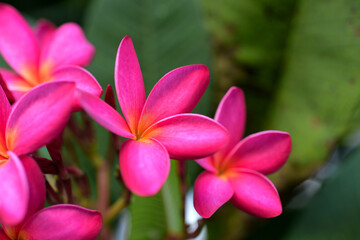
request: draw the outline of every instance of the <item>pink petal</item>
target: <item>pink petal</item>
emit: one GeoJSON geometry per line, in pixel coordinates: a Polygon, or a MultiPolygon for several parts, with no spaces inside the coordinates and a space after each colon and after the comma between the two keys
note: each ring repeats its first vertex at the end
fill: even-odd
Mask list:
{"type": "Polygon", "coordinates": [[[35,161],[35,160],[30,157],[26,155],[25,155],[21,157],[21,161],[25,170],[28,181],[29,187],[29,205],[27,213],[27,217],[31,216],[32,215],[36,212],[43,208],[45,201],[46,191],[44,177],[38,165],[35,161]]]}
{"type": "Polygon", "coordinates": [[[67,122],[71,112],[71,106],[72,106],[75,84],[68,82],[50,82],[38,86],[24,96],[14,105],[12,113],[10,114],[6,130],[6,138],[8,149],[20,155],[27,154],[32,152],[48,143],[58,135],[60,134],[67,122]]]}
{"type": "Polygon", "coordinates": [[[143,110],[139,127],[139,131],[141,132],[154,123],[167,117],[177,114],[191,112],[198,102],[208,86],[209,80],[209,69],[204,65],[190,65],[188,66],[180,67],[168,73],[163,77],[159,81],[154,87],[148,97],[143,110]]]}
{"type": "Polygon", "coordinates": [[[5,233],[3,229],[0,227],[0,240],[11,240],[5,233]]]}
{"type": "MultiPolygon", "coordinates": [[[[75,83],[76,84],[76,88],[83,91],[91,94],[95,96],[100,97],[102,93],[102,89],[100,85],[91,73],[90,73],[86,70],[78,66],[70,65],[66,65],[68,66],[62,66],[58,68],[51,74],[54,81],[70,81],[75,83]]],[[[81,108],[77,98],[74,101],[74,109],[76,110],[80,110],[81,108]]]]}
{"type": "Polygon", "coordinates": [[[74,65],[85,66],[89,64],[92,59],[95,52],[95,49],[91,43],[89,43],[85,36],[81,27],[74,23],[66,23],[59,27],[53,34],[47,45],[44,48],[41,55],[40,67],[43,68],[43,67],[52,69],[57,67],[61,65],[74,65]]]}
{"type": "Polygon", "coordinates": [[[29,199],[29,189],[28,182],[24,168],[19,158],[12,152],[7,152],[11,155],[7,162],[2,162],[0,166],[0,197],[0,221],[2,225],[17,225],[23,221],[27,212],[28,205],[29,199]]]}
{"type": "Polygon", "coordinates": [[[42,46],[46,45],[51,38],[56,29],[56,26],[52,23],[49,21],[45,19],[41,19],[36,23],[35,30],[35,35],[36,35],[39,42],[39,45],[42,46]]]}
{"type": "Polygon", "coordinates": [[[229,135],[226,129],[210,118],[196,114],[179,114],[162,120],[156,123],[144,132],[143,136],[156,139],[163,144],[168,151],[171,158],[184,160],[185,159],[195,159],[207,156],[213,154],[227,144],[229,135]]]}
{"type": "Polygon", "coordinates": [[[274,172],[280,169],[286,162],[291,150],[291,139],[289,134],[285,132],[277,131],[264,131],[254,134],[250,135],[240,142],[227,157],[232,167],[239,168],[245,168],[254,170],[260,172],[264,174],[269,174],[274,172]]]}
{"type": "Polygon", "coordinates": [[[79,102],[85,111],[96,121],[105,128],[114,133],[123,137],[129,138],[133,138],[135,137],[131,132],[125,121],[119,113],[114,109],[106,103],[97,97],[85,92],[78,91],[79,102]]]}
{"type": "Polygon", "coordinates": [[[136,132],[138,123],[143,106],[145,102],[145,92],[143,80],[141,70],[132,41],[130,37],[127,36],[123,38],[120,44],[117,54],[115,66],[115,85],[118,98],[120,106],[125,117],[129,125],[130,129],[134,132],[136,132]]]}
{"type": "Polygon", "coordinates": [[[214,161],[213,156],[209,156],[209,157],[202,158],[195,160],[198,164],[206,170],[212,173],[216,173],[217,171],[217,170],[213,163],[214,163],[214,161]]]}
{"type": "Polygon", "coordinates": [[[11,111],[11,108],[5,93],[1,87],[0,88],[0,159],[2,155],[2,157],[5,157],[7,154],[6,140],[5,136],[6,124],[11,111]]]}
{"type": "Polygon", "coordinates": [[[0,67],[0,73],[3,77],[6,83],[8,88],[11,92],[17,101],[17,99],[18,99],[27,92],[31,90],[34,86],[23,78],[15,73],[8,70],[2,69],[0,67]]]}
{"type": "Polygon", "coordinates": [[[153,139],[144,138],[137,141],[133,140],[126,140],[121,147],[119,156],[120,172],[127,187],[136,194],[142,196],[148,196],[155,195],[160,189],[165,182],[169,173],[170,167],[170,161],[169,156],[165,148],[160,143],[153,139]]]}
{"type": "Polygon", "coordinates": [[[268,218],[275,217],[281,214],[282,208],[279,196],[277,191],[275,187],[266,177],[261,174],[254,171],[245,169],[241,169],[237,176],[230,180],[235,192],[231,202],[238,208],[252,215],[264,218],[268,218]]]}
{"type": "Polygon", "coordinates": [[[242,90],[236,87],[231,87],[221,101],[218,107],[217,111],[215,115],[215,120],[221,124],[229,131],[230,135],[230,139],[228,145],[223,149],[216,154],[216,159],[223,159],[227,154],[242,138],[245,126],[246,114],[246,108],[244,96],[242,90]]]}
{"type": "Polygon", "coordinates": [[[19,235],[19,240],[37,239],[46,240],[62,240],[66,239],[77,240],[92,240],[96,238],[100,231],[102,226],[102,221],[101,214],[97,211],[90,210],[79,206],[67,204],[59,204],[44,209],[38,212],[29,219],[23,226],[19,235]]]}
{"type": "Polygon", "coordinates": [[[194,187],[194,206],[196,210],[202,217],[207,218],[211,217],[215,211],[219,208],[225,203],[230,200],[234,192],[231,185],[227,180],[208,172],[202,172],[198,177],[195,182],[194,187]]]}
{"type": "Polygon", "coordinates": [[[16,9],[9,5],[0,2],[0,52],[9,65],[19,74],[26,79],[34,80],[36,77],[39,55],[39,50],[36,39],[29,25],[16,9]]]}

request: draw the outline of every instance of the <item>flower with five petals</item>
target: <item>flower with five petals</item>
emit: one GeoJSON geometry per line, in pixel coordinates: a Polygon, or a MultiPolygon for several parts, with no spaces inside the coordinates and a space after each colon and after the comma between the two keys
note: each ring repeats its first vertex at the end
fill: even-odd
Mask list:
{"type": "Polygon", "coordinates": [[[195,107],[207,87],[209,79],[209,71],[205,65],[192,65],[178,68],[168,73],[160,79],[146,99],[143,80],[137,57],[130,37],[125,37],[121,42],[117,54],[115,66],[115,85],[120,106],[126,120],[116,111],[104,102],[88,93],[79,93],[79,99],[82,106],[99,124],[115,134],[128,138],[121,146],[119,158],[120,169],[124,182],[129,189],[138,195],[147,196],[156,194],[161,188],[168,176],[170,167],[170,158],[181,160],[198,158],[213,154],[228,142],[228,133],[222,126],[211,119],[201,115],[188,113],[195,107]]]}
{"type": "Polygon", "coordinates": [[[260,217],[268,218],[277,216],[283,211],[278,193],[274,185],[263,174],[270,174],[280,169],[285,163],[291,151],[291,139],[289,133],[278,131],[265,131],[253,134],[243,139],[242,139],[245,123],[245,102],[243,92],[238,88],[232,87],[224,97],[219,105],[215,116],[215,120],[227,128],[230,134],[230,139],[227,146],[212,156],[198,160],[197,161],[206,171],[200,174],[195,183],[194,188],[194,204],[195,208],[200,215],[205,218],[209,217],[220,207],[229,200],[238,208],[250,214],[260,217]]]}
{"type": "MultiPolygon", "coordinates": [[[[75,82],[77,88],[95,95],[99,97],[102,93],[101,87],[92,75],[80,66],[85,66],[89,64],[94,54],[95,50],[93,46],[87,41],[81,28],[76,23],[67,23],[57,28],[45,20],[39,22],[34,32],[27,22],[16,9],[9,5],[4,3],[0,3],[0,53],[8,64],[15,72],[6,69],[0,68],[0,73],[3,77],[9,89],[17,100],[23,95],[37,85],[52,81],[62,81],[66,80],[75,82]]],[[[80,110],[76,99],[74,97],[74,110],[80,110]]]]}

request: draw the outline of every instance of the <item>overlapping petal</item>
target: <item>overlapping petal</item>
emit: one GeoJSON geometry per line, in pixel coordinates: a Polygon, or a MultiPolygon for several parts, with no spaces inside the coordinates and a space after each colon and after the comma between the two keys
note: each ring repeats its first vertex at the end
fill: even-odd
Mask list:
{"type": "Polygon", "coordinates": [[[23,226],[19,235],[19,240],[37,239],[46,240],[62,240],[66,239],[77,240],[94,240],[101,230],[102,222],[101,216],[99,212],[83,208],[75,205],[65,204],[59,204],[44,209],[38,212],[29,219],[23,226]]]}
{"type": "Polygon", "coordinates": [[[23,78],[15,73],[5,69],[1,69],[0,67],[0,73],[3,77],[6,83],[8,88],[16,99],[18,99],[33,87],[34,85],[31,84],[23,78]]]}
{"type": "Polygon", "coordinates": [[[28,154],[45,145],[48,143],[60,133],[67,122],[70,115],[73,99],[75,84],[68,82],[49,82],[35,88],[20,99],[15,105],[9,117],[6,129],[6,140],[8,149],[20,155],[28,154]]]}
{"type": "Polygon", "coordinates": [[[29,202],[28,206],[27,217],[31,216],[32,215],[36,212],[43,208],[43,207],[45,203],[45,198],[46,194],[45,181],[43,175],[38,165],[33,158],[30,157],[26,155],[21,156],[21,161],[26,174],[28,180],[29,190],[29,202]]]}
{"type": "MultiPolygon", "coordinates": [[[[91,94],[95,96],[100,97],[102,93],[102,88],[93,75],[83,68],[73,65],[66,65],[58,68],[51,74],[53,81],[70,81],[76,83],[76,89],[78,89],[91,94]]],[[[74,111],[81,109],[77,96],[75,93],[74,106],[74,111]]]]}
{"type": "MultiPolygon", "coordinates": [[[[47,45],[52,36],[56,29],[56,26],[52,23],[51,22],[44,19],[40,19],[36,24],[35,29],[35,34],[39,42],[39,45],[42,46],[47,45]]],[[[40,50],[42,50],[41,48],[40,50]]]]}
{"type": "Polygon", "coordinates": [[[145,90],[141,70],[132,41],[130,37],[126,36],[121,42],[119,47],[116,59],[115,68],[115,85],[118,98],[120,106],[125,117],[132,132],[137,132],[137,126],[143,106],[144,106],[146,96],[145,95],[145,90]]]}
{"type": "Polygon", "coordinates": [[[37,41],[29,25],[16,9],[9,5],[0,2],[0,52],[9,65],[19,74],[30,81],[34,81],[37,77],[37,71],[39,56],[39,49],[37,41]]]}
{"type": "Polygon", "coordinates": [[[1,87],[0,88],[0,157],[2,156],[4,157],[5,156],[7,151],[6,144],[5,132],[6,128],[6,124],[11,111],[11,108],[5,93],[1,87]]]}
{"type": "Polygon", "coordinates": [[[206,170],[212,173],[216,173],[218,171],[214,165],[214,161],[213,156],[208,156],[210,157],[207,157],[195,160],[198,164],[206,170]]]}
{"type": "Polygon", "coordinates": [[[11,240],[5,233],[3,229],[0,227],[0,240],[11,240]]]}
{"type": "Polygon", "coordinates": [[[233,147],[242,139],[244,131],[245,126],[246,114],[246,109],[244,95],[242,90],[236,87],[231,87],[221,101],[216,112],[214,119],[225,127],[229,131],[230,137],[229,144],[228,142],[227,146],[220,151],[216,153],[216,158],[220,159],[224,158],[233,147]]]}
{"type": "Polygon", "coordinates": [[[202,217],[207,218],[211,217],[215,211],[225,203],[230,200],[234,193],[233,189],[231,185],[225,178],[221,178],[211,173],[203,172],[199,176],[196,180],[194,187],[194,206],[196,210],[202,217]]]}
{"type": "Polygon", "coordinates": [[[264,174],[269,174],[274,172],[280,169],[285,163],[290,153],[291,149],[291,140],[290,136],[287,132],[275,131],[263,131],[249,136],[244,139],[234,148],[225,161],[229,162],[231,167],[240,168],[245,168],[254,170],[260,172],[264,174]]]}
{"type": "Polygon", "coordinates": [[[275,217],[281,214],[282,208],[279,196],[277,191],[275,187],[266,177],[261,174],[251,170],[245,169],[241,169],[236,177],[232,177],[230,181],[233,187],[234,191],[232,202],[235,206],[243,211],[258,217],[267,218],[275,217]]]}
{"type": "Polygon", "coordinates": [[[229,135],[225,128],[210,118],[196,114],[181,114],[172,116],[159,121],[153,125],[147,130],[144,132],[143,137],[150,137],[156,139],[163,144],[169,153],[171,158],[184,160],[185,159],[196,159],[210,155],[224,147],[228,140],[229,135]]]}
{"type": "Polygon", "coordinates": [[[150,196],[157,193],[165,182],[168,176],[170,168],[170,159],[165,147],[155,140],[147,138],[143,138],[138,141],[127,139],[123,144],[120,150],[119,161],[121,174],[126,185],[131,191],[141,196],[150,196]]]}
{"type": "MultiPolygon", "coordinates": [[[[85,66],[89,64],[95,52],[95,48],[87,40],[80,26],[74,23],[66,23],[61,26],[53,33],[51,38],[44,47],[41,53],[40,66],[43,68],[48,68],[53,69],[61,65],[74,65],[85,66]]],[[[41,69],[41,72],[48,70],[41,69]]]]}
{"type": "Polygon", "coordinates": [[[88,114],[102,126],[115,134],[125,137],[129,138],[133,138],[135,137],[131,132],[125,121],[119,113],[114,109],[99,98],[85,92],[78,91],[79,101],[81,105],[88,114]]]}
{"type": "Polygon", "coordinates": [[[171,71],[161,78],[151,91],[145,103],[141,117],[139,127],[141,132],[154,123],[160,120],[173,115],[184,113],[191,112],[198,102],[207,88],[209,81],[209,69],[204,65],[190,65],[188,66],[181,67],[171,71]]]}
{"type": "Polygon", "coordinates": [[[7,152],[10,154],[10,158],[4,163],[0,163],[0,197],[0,223],[3,225],[16,225],[20,223],[24,219],[27,212],[29,199],[29,191],[28,180],[23,166],[19,158],[12,152],[7,152]]]}

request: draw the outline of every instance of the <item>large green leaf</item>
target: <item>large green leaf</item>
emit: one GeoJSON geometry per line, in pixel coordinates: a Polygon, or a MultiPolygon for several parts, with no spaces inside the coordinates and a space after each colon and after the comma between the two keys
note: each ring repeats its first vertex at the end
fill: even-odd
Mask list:
{"type": "Polygon", "coordinates": [[[350,129],[359,122],[360,78],[360,40],[359,36],[360,22],[358,18],[360,2],[356,0],[339,0],[319,1],[303,0],[298,2],[298,9],[289,41],[283,76],[279,93],[272,112],[269,128],[288,131],[291,135],[293,140],[293,149],[291,155],[291,163],[298,165],[311,165],[323,162],[336,142],[340,138],[350,129]]]}

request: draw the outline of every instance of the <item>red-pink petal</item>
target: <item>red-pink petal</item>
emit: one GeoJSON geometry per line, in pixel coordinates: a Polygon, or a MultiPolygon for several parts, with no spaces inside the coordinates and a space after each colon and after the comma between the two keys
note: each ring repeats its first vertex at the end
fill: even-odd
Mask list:
{"type": "Polygon", "coordinates": [[[242,140],[233,150],[228,156],[226,161],[230,162],[230,166],[236,168],[245,168],[254,170],[260,172],[264,174],[269,174],[274,172],[280,169],[286,162],[291,150],[291,139],[289,134],[285,132],[277,131],[263,131],[249,136],[242,140]]]}
{"type": "Polygon", "coordinates": [[[133,132],[137,132],[137,126],[143,106],[145,102],[145,92],[143,80],[141,70],[132,41],[130,37],[126,36],[122,40],[118,49],[115,66],[115,85],[118,98],[122,111],[127,121],[130,128],[133,132]]]}
{"type": "Polygon", "coordinates": [[[61,65],[74,65],[85,66],[89,64],[92,59],[95,52],[95,48],[93,46],[86,38],[81,27],[74,23],[66,23],[61,26],[53,33],[51,38],[44,47],[41,54],[40,67],[46,66],[50,68],[55,68],[61,65]]]}
{"type": "Polygon", "coordinates": [[[101,214],[97,211],[90,210],[79,206],[67,204],[59,204],[44,209],[38,212],[29,219],[23,226],[19,235],[19,240],[39,239],[44,240],[62,240],[66,239],[77,240],[91,240],[95,239],[101,230],[102,222],[101,214]]]}
{"type": "Polygon", "coordinates": [[[242,138],[245,126],[246,114],[246,107],[245,102],[244,95],[242,90],[236,87],[231,87],[221,101],[219,105],[214,119],[225,127],[229,131],[230,137],[229,142],[225,148],[216,153],[216,158],[223,159],[227,154],[242,138]]]}
{"type": "Polygon", "coordinates": [[[153,139],[144,138],[138,141],[132,140],[126,140],[121,147],[119,157],[120,171],[123,179],[127,187],[136,194],[142,196],[149,196],[154,195],[158,192],[165,182],[168,176],[170,168],[170,158],[165,148],[160,143],[153,139]]]}
{"type": "Polygon", "coordinates": [[[29,204],[27,213],[27,217],[31,216],[32,215],[36,212],[43,208],[43,207],[45,203],[46,192],[45,183],[44,177],[38,165],[35,161],[35,160],[30,157],[26,155],[25,155],[21,157],[21,161],[25,170],[28,181],[29,187],[29,204]]]}
{"type": "Polygon", "coordinates": [[[46,45],[51,38],[56,29],[56,26],[51,22],[45,19],[41,19],[36,23],[35,30],[35,34],[39,42],[39,45],[42,46],[46,45]]]}
{"type": "Polygon", "coordinates": [[[229,135],[225,128],[210,118],[196,114],[180,114],[166,118],[156,123],[144,132],[143,136],[150,137],[158,140],[168,151],[171,158],[184,160],[185,159],[195,159],[211,155],[226,145],[228,141],[229,135]]]}
{"type": "Polygon", "coordinates": [[[120,114],[114,109],[102,100],[95,96],[85,92],[78,91],[79,102],[84,110],[96,121],[105,128],[117,135],[128,138],[134,138],[134,136],[131,132],[125,121],[120,114]]]}
{"type": "Polygon", "coordinates": [[[204,65],[190,65],[175,69],[163,76],[154,87],[149,95],[147,100],[145,103],[141,118],[139,127],[141,132],[154,123],[160,120],[173,115],[183,113],[191,112],[198,102],[208,86],[209,80],[209,69],[204,65]]]}
{"type": "Polygon", "coordinates": [[[24,96],[14,105],[13,110],[10,115],[6,129],[6,140],[8,149],[14,152],[20,156],[24,154],[30,153],[50,142],[53,139],[62,131],[67,122],[70,115],[73,99],[75,84],[68,82],[50,82],[38,86],[24,96]]]}
{"type": "Polygon", "coordinates": [[[28,181],[25,170],[19,158],[12,152],[7,152],[11,155],[7,162],[0,164],[0,197],[0,221],[2,225],[17,225],[23,221],[27,212],[29,199],[29,190],[28,181]]]}
{"type": "Polygon", "coordinates": [[[5,233],[3,229],[3,228],[0,227],[0,240],[11,240],[5,233]]]}
{"type": "Polygon", "coordinates": [[[16,9],[9,5],[0,2],[0,52],[9,65],[19,74],[28,79],[32,79],[36,74],[39,56],[39,50],[35,36],[27,22],[25,20],[16,9]]]}
{"type": "Polygon", "coordinates": [[[266,177],[261,174],[254,171],[245,169],[241,169],[236,177],[231,178],[230,181],[234,189],[234,195],[232,199],[232,203],[239,209],[252,215],[264,218],[268,218],[275,217],[281,214],[282,208],[279,196],[277,191],[274,185],[266,177]]]}
{"type": "Polygon", "coordinates": [[[217,172],[217,170],[213,163],[214,163],[214,161],[213,156],[209,156],[209,157],[202,158],[195,160],[196,162],[206,170],[210,172],[215,173],[217,172]]]}
{"type": "MultiPolygon", "coordinates": [[[[102,93],[102,89],[100,85],[92,74],[83,68],[73,65],[65,65],[67,66],[62,66],[54,70],[51,75],[54,81],[70,81],[76,83],[76,88],[83,91],[91,94],[95,96],[100,97],[102,93]]],[[[81,108],[79,102],[77,98],[77,94],[75,94],[74,105],[74,110],[80,110],[81,108]]]]}
{"type": "Polygon", "coordinates": [[[194,189],[194,206],[196,210],[202,217],[207,218],[211,217],[215,211],[219,208],[225,203],[230,200],[234,192],[230,183],[225,179],[208,172],[202,172],[198,177],[195,182],[194,189]]]}
{"type": "Polygon", "coordinates": [[[0,86],[0,158],[5,156],[7,151],[5,134],[6,128],[6,124],[11,111],[11,108],[6,95],[2,88],[0,86]]]}
{"type": "Polygon", "coordinates": [[[6,82],[8,88],[11,92],[15,98],[16,101],[18,99],[27,92],[31,90],[34,86],[27,81],[25,79],[13,72],[5,69],[0,68],[0,73],[3,77],[5,82],[6,82]]]}

